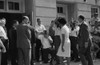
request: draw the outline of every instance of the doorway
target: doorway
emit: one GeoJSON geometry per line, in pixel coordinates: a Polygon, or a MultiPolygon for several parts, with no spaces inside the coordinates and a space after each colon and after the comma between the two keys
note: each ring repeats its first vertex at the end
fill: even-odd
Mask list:
{"type": "Polygon", "coordinates": [[[70,21],[73,19],[71,18],[76,19],[77,12],[76,8],[76,4],[74,3],[67,3],[69,2],[63,3],[65,2],[59,3],[58,1],[57,6],[57,17],[64,17],[70,24],[70,21]]]}
{"type": "Polygon", "coordinates": [[[7,31],[11,28],[13,20],[18,20],[19,22],[20,23],[22,19],[22,14],[20,13],[0,13],[0,19],[3,18],[7,19],[6,20],[6,25],[7,31]]]}

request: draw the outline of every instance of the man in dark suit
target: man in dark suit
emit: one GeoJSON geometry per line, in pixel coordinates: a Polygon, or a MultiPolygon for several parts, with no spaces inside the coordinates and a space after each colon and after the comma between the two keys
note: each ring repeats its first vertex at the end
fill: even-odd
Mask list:
{"type": "Polygon", "coordinates": [[[81,15],[78,17],[79,22],[81,23],[78,37],[79,39],[79,45],[78,43],[79,47],[79,51],[80,59],[82,63],[82,65],[93,65],[93,61],[92,60],[90,48],[91,48],[91,42],[89,36],[88,25],[86,21],[85,23],[85,17],[81,15]]]}
{"type": "Polygon", "coordinates": [[[16,43],[17,39],[17,31],[16,33],[17,28],[16,28],[18,25],[19,24],[17,20],[14,20],[12,26],[12,27],[9,31],[9,41],[10,45],[9,43],[9,49],[11,60],[11,64],[14,65],[18,65],[17,60],[17,56],[18,58],[17,53],[17,41],[16,43]]]}
{"type": "Polygon", "coordinates": [[[26,65],[30,65],[31,61],[31,29],[35,29],[27,23],[29,23],[29,18],[26,16],[25,15],[22,19],[22,22],[18,25],[17,30],[17,42],[18,54],[19,58],[18,56],[18,64],[20,65],[24,65],[22,64],[26,65]]]}
{"type": "Polygon", "coordinates": [[[82,65],[93,65],[93,61],[92,60],[90,48],[91,48],[91,42],[89,37],[89,33],[88,26],[87,22],[85,22],[85,17],[81,15],[78,17],[79,22],[81,23],[78,37],[79,39],[79,45],[78,43],[79,47],[79,51],[80,59],[82,63],[82,65]]]}

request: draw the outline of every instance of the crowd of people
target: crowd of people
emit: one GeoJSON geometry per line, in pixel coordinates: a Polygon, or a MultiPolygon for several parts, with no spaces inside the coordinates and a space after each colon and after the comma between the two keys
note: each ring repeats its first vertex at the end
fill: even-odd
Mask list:
{"type": "Polygon", "coordinates": [[[78,18],[78,22],[76,21],[71,21],[70,26],[67,25],[68,22],[67,22],[65,18],[59,17],[54,20],[52,20],[50,26],[48,30],[45,27],[42,23],[40,18],[37,19],[37,25],[35,27],[31,26],[31,23],[28,16],[24,16],[22,17],[22,21],[20,23],[16,20],[13,21],[11,29],[8,31],[7,30],[5,26],[6,22],[6,19],[4,18],[0,19],[0,65],[7,65],[9,60],[11,61],[11,65],[34,65],[36,61],[37,62],[40,62],[45,64],[50,63],[50,65],[53,65],[54,60],[57,63],[54,65],[61,65],[65,64],[70,65],[70,61],[72,61],[76,62],[81,61],[82,63],[82,65],[93,65],[93,59],[91,55],[91,47],[94,46],[91,39],[92,39],[92,37],[91,33],[89,29],[90,25],[86,22],[85,17],[82,15],[81,14],[78,18]],[[6,33],[8,32],[8,34],[6,33]]]}

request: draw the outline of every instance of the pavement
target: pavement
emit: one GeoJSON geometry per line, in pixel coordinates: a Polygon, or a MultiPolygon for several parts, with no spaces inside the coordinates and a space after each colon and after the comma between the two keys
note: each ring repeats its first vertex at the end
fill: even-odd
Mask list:
{"type": "MultiPolygon", "coordinates": [[[[94,62],[94,65],[100,65],[100,59],[98,59],[92,62],[94,62]]],[[[69,65],[82,65],[81,62],[71,62],[71,64],[69,65]]],[[[49,65],[51,64],[47,64],[37,63],[34,65],[49,65]]],[[[52,64],[55,65],[55,64],[56,63],[52,64]]],[[[67,65],[66,63],[65,65],[67,65]]]]}

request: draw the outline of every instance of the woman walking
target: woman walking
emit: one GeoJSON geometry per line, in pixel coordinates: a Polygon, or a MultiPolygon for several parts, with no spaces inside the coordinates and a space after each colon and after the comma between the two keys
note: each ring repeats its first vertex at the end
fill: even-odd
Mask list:
{"type": "Polygon", "coordinates": [[[65,63],[63,63],[63,58],[66,58],[67,60],[67,65],[70,65],[70,54],[71,56],[70,51],[71,53],[70,46],[71,48],[70,44],[69,33],[70,33],[69,29],[66,24],[66,20],[63,18],[59,18],[58,21],[60,25],[61,29],[61,43],[58,50],[57,54],[60,58],[61,65],[65,63]]]}

